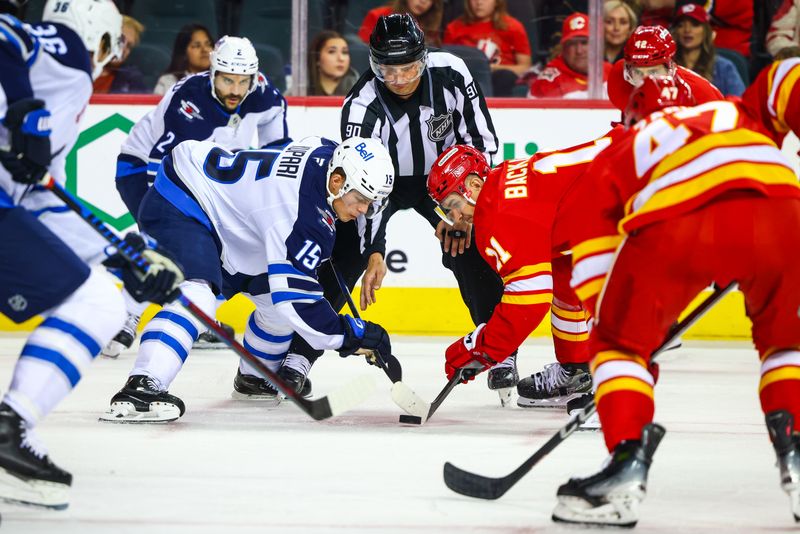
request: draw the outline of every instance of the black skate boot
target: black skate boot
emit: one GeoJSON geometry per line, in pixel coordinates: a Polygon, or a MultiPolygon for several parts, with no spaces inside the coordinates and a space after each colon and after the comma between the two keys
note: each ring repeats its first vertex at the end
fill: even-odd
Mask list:
{"type": "MultiPolygon", "coordinates": [[[[206,350],[217,349],[224,349],[228,348],[227,344],[212,330],[207,330],[199,335],[198,339],[192,344],[192,349],[206,350]]],[[[233,327],[224,323],[218,322],[218,325],[231,337],[235,337],[235,331],[233,327]]]]}
{"type": "Polygon", "coordinates": [[[101,415],[99,419],[103,421],[123,423],[159,423],[172,421],[177,419],[185,413],[185,406],[182,400],[164,390],[160,390],[152,378],[144,375],[134,375],[129,378],[125,385],[117,394],[112,397],[109,411],[101,415]]]}
{"type": "Polygon", "coordinates": [[[113,339],[105,346],[101,352],[102,357],[116,359],[122,351],[130,348],[135,340],[137,328],[140,321],[141,317],[129,313],[121,331],[117,333],[113,339]]]}
{"type": "Polygon", "coordinates": [[[800,437],[793,430],[793,417],[789,412],[782,410],[771,412],[766,415],[766,423],[777,457],[777,463],[780,471],[781,487],[790,497],[791,507],[795,521],[800,523],[800,437]]]}
{"type": "Polygon", "coordinates": [[[0,499],[5,501],[39,506],[56,509],[64,509],[68,507],[68,494],[73,476],[52,463],[43,447],[21,417],[3,402],[0,406],[0,499]]]}
{"type": "Polygon", "coordinates": [[[543,370],[521,380],[517,386],[518,399],[517,403],[520,407],[531,408],[565,408],[570,399],[592,391],[592,379],[588,369],[588,364],[561,364],[557,362],[545,366],[543,370]]]}
{"type": "MultiPolygon", "coordinates": [[[[574,398],[568,401],[567,406],[567,412],[570,418],[583,411],[586,406],[593,400],[595,394],[590,392],[574,398]]],[[[600,431],[601,425],[597,411],[590,415],[578,428],[579,431],[600,431]]]]}
{"type": "Polygon", "coordinates": [[[625,441],[618,444],[608,462],[602,470],[594,475],[584,478],[572,478],[558,489],[557,496],[559,501],[552,515],[553,521],[594,525],[606,525],[633,528],[638,520],[638,508],[646,493],[647,477],[654,453],[665,433],[664,427],[651,422],[643,428],[641,441],[625,441]]]}
{"type": "Polygon", "coordinates": [[[277,375],[285,382],[293,387],[295,391],[303,397],[308,398],[312,395],[312,390],[311,381],[304,375],[300,372],[290,367],[284,365],[278,370],[277,375]]]}
{"type": "Polygon", "coordinates": [[[242,374],[238,369],[234,382],[234,390],[232,393],[232,398],[240,400],[250,400],[265,401],[276,405],[280,403],[279,391],[271,385],[268,381],[258,376],[242,374]]]}
{"type": "Polygon", "coordinates": [[[502,407],[510,404],[514,386],[519,382],[519,377],[516,364],[516,352],[489,370],[487,376],[487,384],[489,389],[498,391],[502,407]]]}

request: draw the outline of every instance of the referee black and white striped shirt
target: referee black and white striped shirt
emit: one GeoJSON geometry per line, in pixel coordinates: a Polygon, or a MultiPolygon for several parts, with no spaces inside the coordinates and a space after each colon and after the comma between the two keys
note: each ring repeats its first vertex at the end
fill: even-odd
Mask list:
{"type": "Polygon", "coordinates": [[[427,197],[426,184],[427,175],[433,163],[444,150],[455,144],[468,144],[484,152],[490,162],[498,150],[498,142],[485,99],[463,60],[447,52],[429,50],[425,71],[422,75],[420,86],[410,98],[404,100],[394,94],[370,71],[364,73],[346,98],[341,117],[341,134],[343,139],[354,136],[379,138],[388,149],[394,162],[396,179],[394,190],[390,198],[396,209],[416,207],[427,197]]]}

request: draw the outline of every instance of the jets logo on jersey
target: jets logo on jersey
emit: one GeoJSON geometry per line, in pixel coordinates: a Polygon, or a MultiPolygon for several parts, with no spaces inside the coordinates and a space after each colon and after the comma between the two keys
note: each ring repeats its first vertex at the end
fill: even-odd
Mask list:
{"type": "Polygon", "coordinates": [[[331,233],[335,233],[335,220],[332,214],[326,210],[320,209],[322,208],[316,207],[321,216],[321,224],[327,228],[331,233]]]}
{"type": "Polygon", "coordinates": [[[449,112],[438,116],[433,116],[426,121],[428,128],[428,137],[431,142],[435,142],[444,141],[447,135],[453,129],[453,122],[452,113],[449,112]]]}
{"type": "Polygon", "coordinates": [[[190,121],[194,119],[202,120],[203,118],[199,111],[199,109],[197,105],[190,101],[185,100],[181,100],[181,106],[179,111],[186,119],[190,121]]]}

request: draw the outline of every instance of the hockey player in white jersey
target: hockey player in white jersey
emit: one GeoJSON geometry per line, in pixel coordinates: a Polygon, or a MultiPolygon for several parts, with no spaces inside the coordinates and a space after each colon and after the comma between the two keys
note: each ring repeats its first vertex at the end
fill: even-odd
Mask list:
{"type": "MultiPolygon", "coordinates": [[[[37,184],[48,174],[63,182],[64,159],[77,138],[79,118],[92,92],[92,74],[101,72],[103,64],[112,58],[121,29],[121,17],[111,0],[74,0],[70,2],[47,2],[42,24],[25,25],[9,15],[0,15],[0,147],[0,312],[18,324],[40,314],[44,321],[28,337],[13,372],[11,384],[0,404],[0,499],[58,509],[67,508],[72,475],[52,463],[33,429],[73,389],[98,353],[124,322],[124,304],[113,282],[102,268],[92,269],[79,254],[96,255],[89,246],[72,249],[68,244],[89,244],[80,237],[94,233],[77,215],[69,222],[64,204],[37,184]],[[58,216],[58,224],[46,220],[48,216],[58,216]]],[[[127,264],[123,278],[128,289],[139,298],[163,302],[181,278],[179,271],[167,269],[140,279],[127,264]]],[[[156,252],[150,258],[160,261],[156,252]]]]}
{"type": "MultiPolygon", "coordinates": [[[[246,150],[234,154],[210,142],[185,141],[163,159],[154,183],[143,199],[139,214],[139,225],[175,255],[187,277],[180,290],[207,313],[215,311],[215,295],[221,292],[228,298],[241,291],[257,305],[247,323],[243,345],[279,376],[294,331],[316,349],[335,349],[344,357],[364,348],[391,355],[389,336],[380,325],[337,314],[325,299],[316,274],[320,263],[329,258],[334,244],[336,220],[349,221],[367,212],[373,202],[384,200],[392,190],[395,175],[389,154],[378,140],[351,138],[339,145],[324,138],[309,137],[279,149],[246,150]]],[[[110,410],[100,419],[118,422],[159,422],[177,419],[185,412],[184,402],[166,392],[187,358],[189,349],[203,326],[176,303],[164,307],[144,329],[137,359],[124,388],[112,398],[110,410]]],[[[260,378],[247,360],[241,360],[234,382],[234,398],[276,400],[277,392],[269,382],[260,378]]]]}
{"type": "MultiPolygon", "coordinates": [[[[186,140],[209,140],[228,150],[234,151],[253,147],[257,137],[257,146],[278,145],[288,142],[285,99],[258,69],[258,56],[247,38],[224,36],[217,42],[211,54],[211,71],[190,76],[177,83],[164,97],[157,106],[136,124],[123,144],[117,161],[116,186],[129,211],[138,222],[139,206],[144,195],[154,180],[161,160],[173,147],[186,140]]],[[[131,347],[143,307],[128,299],[129,316],[124,329],[103,350],[104,356],[116,358],[122,350],[131,347]]],[[[201,339],[214,342],[216,335],[210,331],[200,335],[201,339]]]]}

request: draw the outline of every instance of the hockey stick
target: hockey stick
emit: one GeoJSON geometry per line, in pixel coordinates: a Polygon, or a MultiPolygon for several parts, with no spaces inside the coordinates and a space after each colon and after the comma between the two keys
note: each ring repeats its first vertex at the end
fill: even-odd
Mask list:
{"type": "MultiPolygon", "coordinates": [[[[302,410],[316,420],[323,420],[342,413],[352,408],[367,398],[376,386],[370,376],[358,377],[347,385],[322,398],[310,400],[304,398],[248,351],[234,338],[228,335],[216,322],[185,296],[176,289],[178,301],[194,316],[208,328],[214,331],[233,351],[253,365],[260,375],[271,383],[302,410]]],[[[121,255],[145,274],[150,266],[146,260],[109,229],[98,217],[48,175],[42,185],[51,191],[71,209],[79,215],[107,241],[117,249],[121,255]]]]}
{"type": "MultiPolygon", "coordinates": [[[[400,364],[396,357],[391,354],[385,357],[377,351],[371,350],[365,350],[361,353],[361,349],[357,354],[363,354],[371,364],[381,367],[394,384],[402,380],[402,369],[400,364]]],[[[361,319],[359,312],[355,305],[349,290],[343,277],[335,265],[332,258],[329,258],[329,263],[339,286],[354,317],[359,320],[361,319]]]]}
{"type": "MultiPolygon", "coordinates": [[[[593,398],[584,408],[521,465],[508,475],[497,478],[487,477],[462,470],[449,462],[445,463],[443,472],[445,484],[452,490],[460,494],[472,497],[490,500],[497,499],[503,495],[538,463],[567,438],[597,410],[593,398]]],[[[723,288],[716,286],[712,294],[707,297],[689,314],[681,321],[671,328],[665,340],[653,353],[651,359],[655,359],[675,339],[679,337],[703,315],[729,292],[735,287],[737,283],[733,282],[723,288]]]]}
{"type": "Polygon", "coordinates": [[[458,384],[466,379],[470,379],[478,372],[474,369],[467,367],[458,369],[454,375],[447,383],[438,395],[430,404],[421,400],[417,401],[406,396],[404,391],[392,389],[392,397],[395,402],[413,416],[400,416],[400,422],[410,424],[420,425],[428,420],[432,416],[447,397],[458,384]]]}

